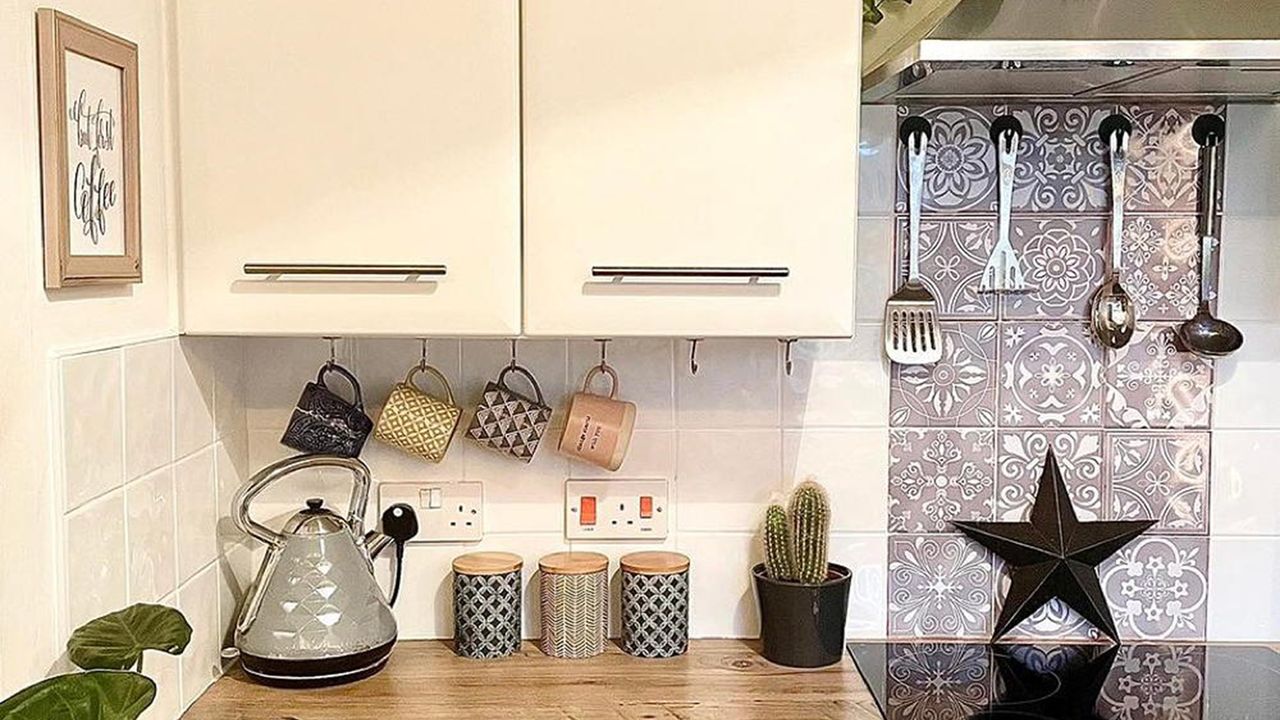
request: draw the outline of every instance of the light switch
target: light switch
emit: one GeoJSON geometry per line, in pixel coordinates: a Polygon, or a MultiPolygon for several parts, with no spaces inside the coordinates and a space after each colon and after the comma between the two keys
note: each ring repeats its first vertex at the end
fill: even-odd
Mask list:
{"type": "Polygon", "coordinates": [[[431,488],[429,491],[429,500],[428,509],[438,509],[442,507],[443,503],[442,490],[439,488],[431,488]]]}

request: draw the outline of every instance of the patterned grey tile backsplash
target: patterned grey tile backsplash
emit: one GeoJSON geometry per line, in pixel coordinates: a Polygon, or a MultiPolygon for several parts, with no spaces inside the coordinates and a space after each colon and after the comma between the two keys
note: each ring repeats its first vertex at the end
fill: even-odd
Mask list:
{"type": "MultiPolygon", "coordinates": [[[[999,561],[952,530],[952,519],[1025,519],[1046,451],[1054,448],[1079,517],[1086,520],[1155,517],[1158,525],[1099,567],[1103,587],[1121,633],[1127,639],[1193,639],[1205,637],[1212,364],[1178,349],[1173,327],[1197,311],[1199,284],[1197,219],[1198,156],[1189,125],[1211,106],[1058,105],[899,107],[899,119],[919,113],[933,122],[925,189],[921,266],[924,283],[937,295],[943,319],[944,358],[932,367],[891,367],[888,587],[890,637],[987,637],[1008,580],[999,561]],[[1131,344],[1120,351],[1104,350],[1092,337],[1087,324],[1090,297],[1104,277],[1109,229],[1109,166],[1097,130],[1100,121],[1117,109],[1133,121],[1124,234],[1123,282],[1134,298],[1140,322],[1131,344]],[[1023,124],[1015,188],[1012,234],[1031,292],[998,297],[977,292],[978,280],[995,238],[996,168],[989,121],[1010,112],[1023,124]]],[[[1061,603],[1051,602],[1011,635],[1030,638],[1098,637],[1090,625],[1061,603]]],[[[895,248],[899,278],[905,277],[906,206],[904,158],[900,157],[895,248]]]]}

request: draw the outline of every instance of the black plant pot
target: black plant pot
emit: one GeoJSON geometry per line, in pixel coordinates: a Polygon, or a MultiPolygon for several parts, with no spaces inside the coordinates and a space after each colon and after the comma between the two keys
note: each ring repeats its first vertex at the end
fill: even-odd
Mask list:
{"type": "Polygon", "coordinates": [[[780,665],[795,667],[818,667],[840,662],[844,651],[844,635],[852,572],[846,567],[833,563],[828,563],[828,581],[816,586],[772,579],[767,576],[764,564],[758,564],[753,569],[760,611],[764,658],[780,665]]]}

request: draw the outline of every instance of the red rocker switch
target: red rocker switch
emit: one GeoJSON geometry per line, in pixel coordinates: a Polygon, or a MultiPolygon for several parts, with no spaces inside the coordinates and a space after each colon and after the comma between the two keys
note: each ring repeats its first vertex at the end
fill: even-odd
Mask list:
{"type": "Polygon", "coordinates": [[[643,519],[649,519],[653,517],[653,496],[641,496],[639,501],[640,513],[640,517],[643,519]]]}
{"type": "Polygon", "coordinates": [[[583,496],[580,500],[580,525],[595,525],[597,520],[597,505],[595,496],[583,496]]]}

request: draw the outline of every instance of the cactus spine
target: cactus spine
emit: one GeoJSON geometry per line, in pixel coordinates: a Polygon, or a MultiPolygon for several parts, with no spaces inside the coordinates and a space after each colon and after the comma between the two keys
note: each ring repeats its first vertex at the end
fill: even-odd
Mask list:
{"type": "Polygon", "coordinates": [[[764,539],[765,543],[765,562],[766,572],[769,577],[776,580],[793,581],[795,577],[792,549],[790,526],[786,511],[781,505],[770,505],[766,512],[764,539]]]}
{"type": "Polygon", "coordinates": [[[828,566],[828,535],[830,519],[830,510],[826,492],[814,481],[805,481],[796,487],[792,495],[788,512],[791,528],[795,576],[795,580],[803,584],[816,585],[826,581],[828,566]]]}

